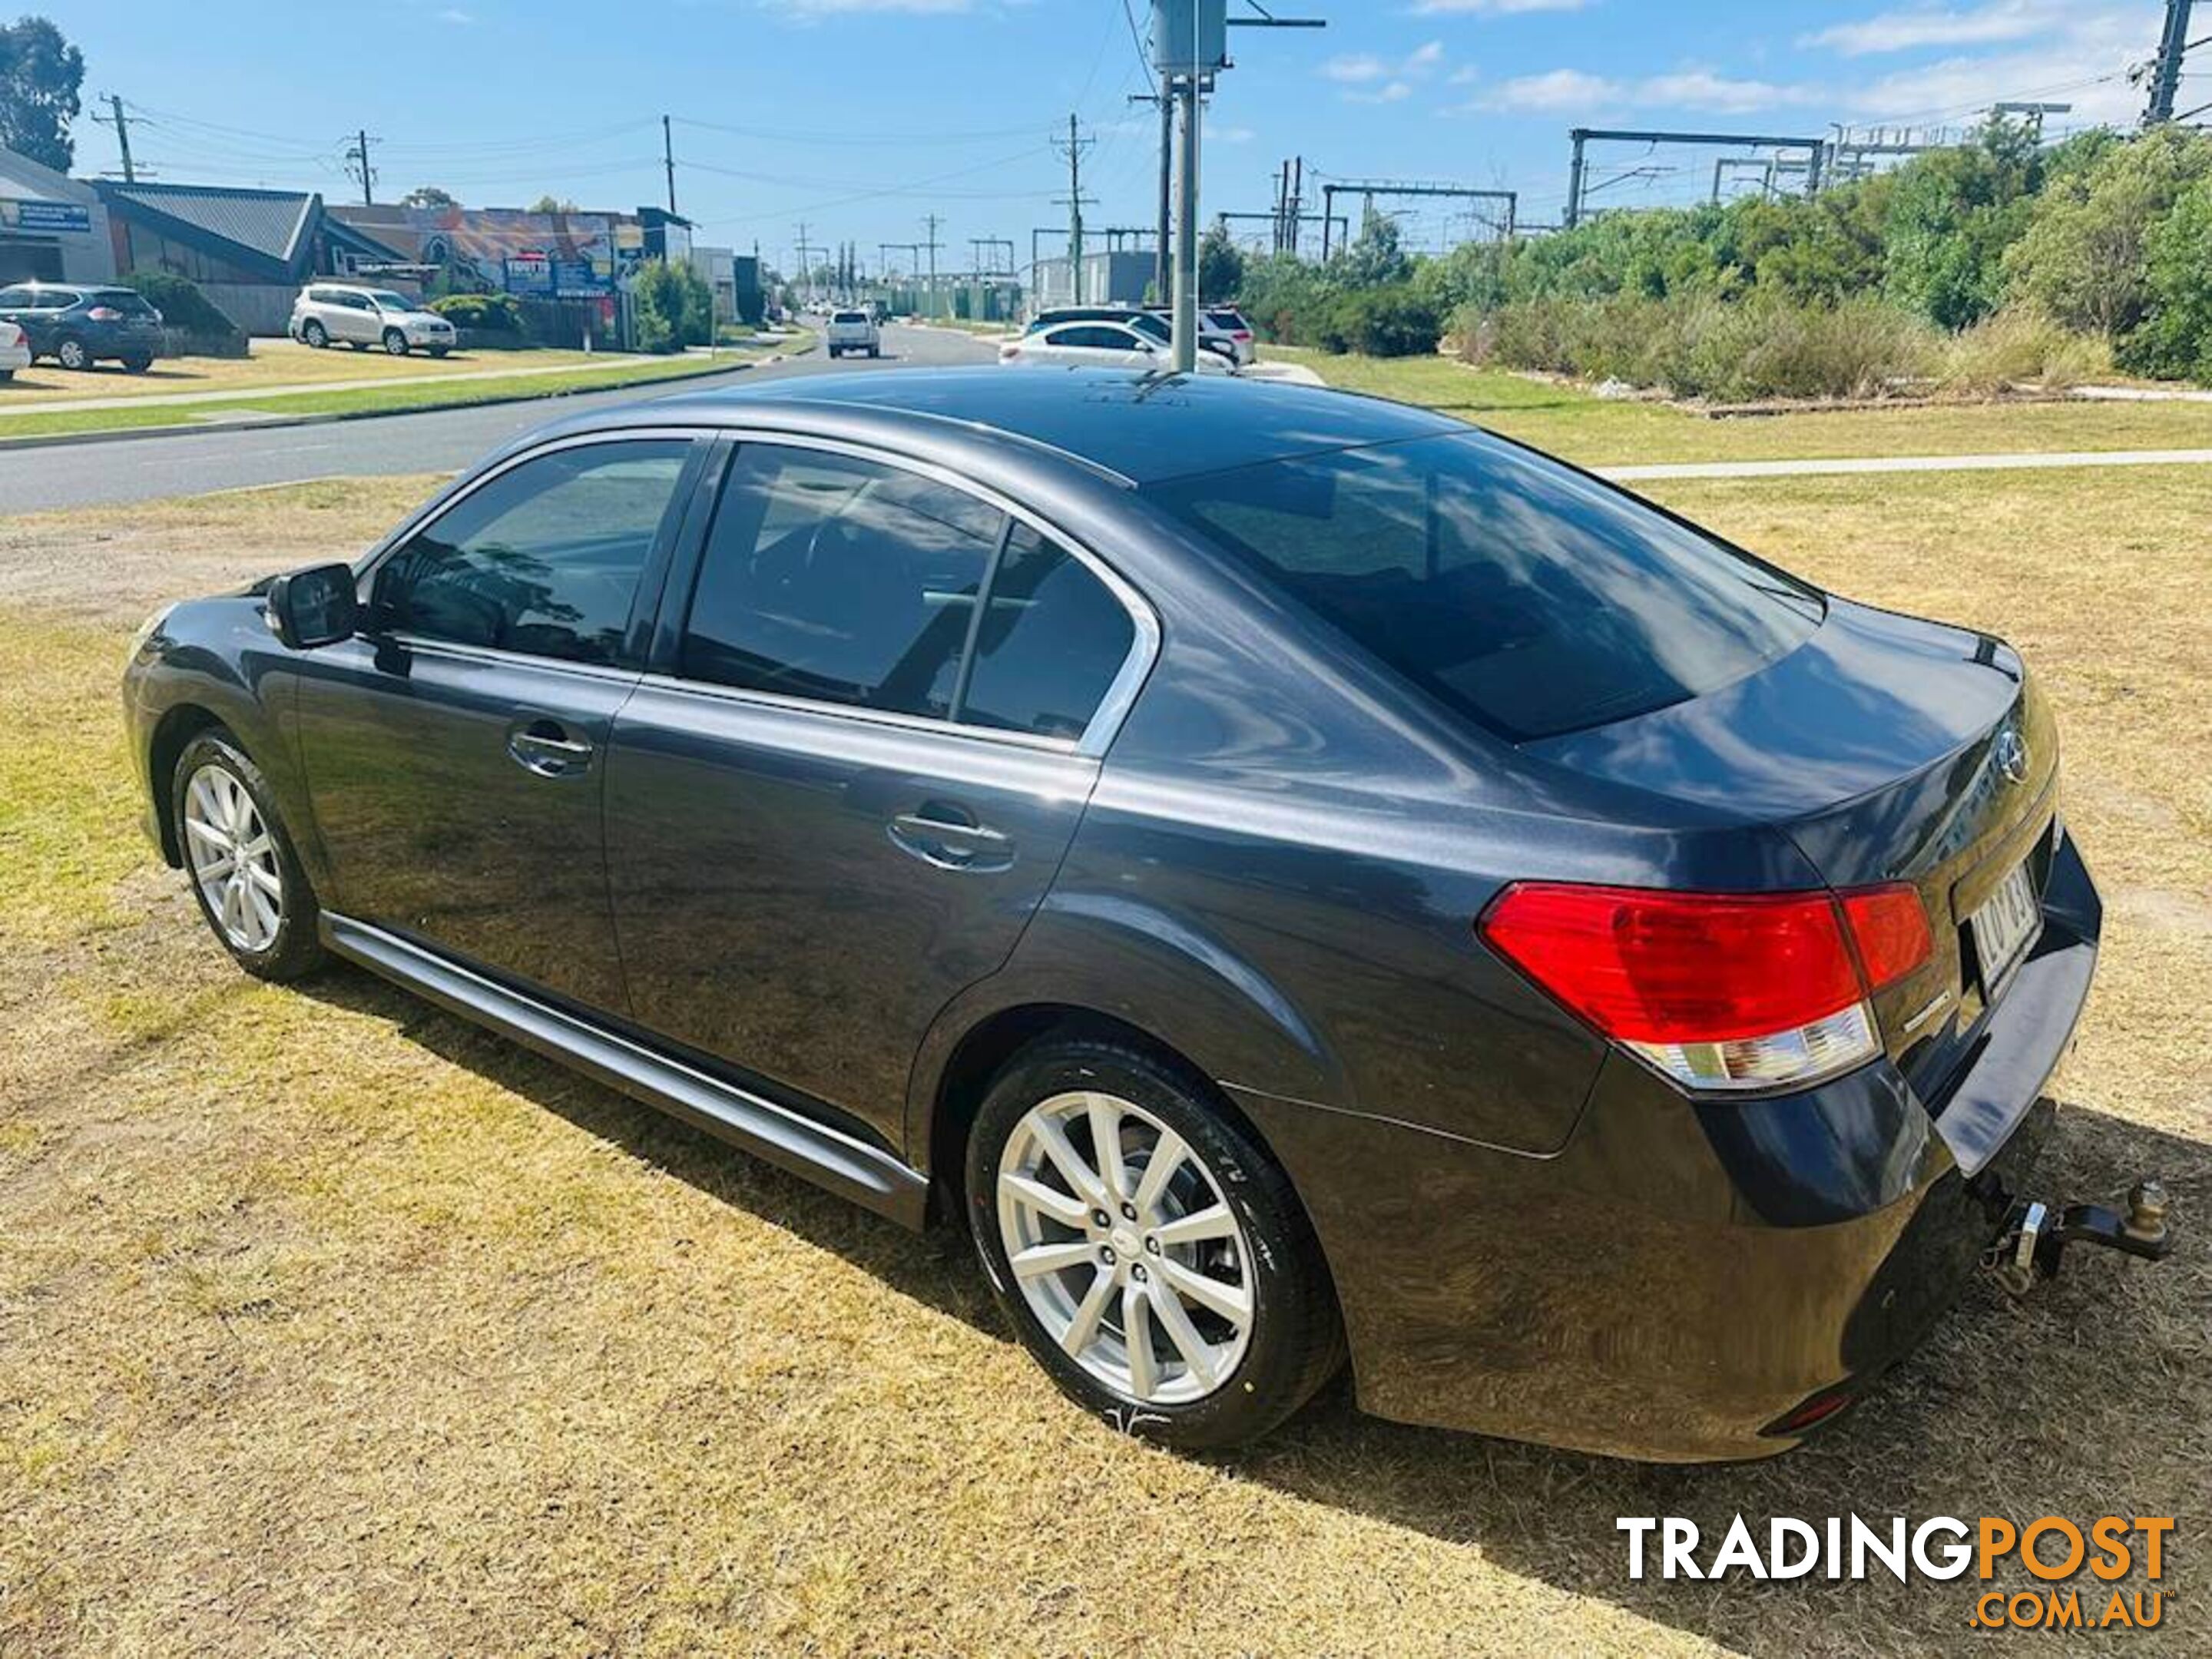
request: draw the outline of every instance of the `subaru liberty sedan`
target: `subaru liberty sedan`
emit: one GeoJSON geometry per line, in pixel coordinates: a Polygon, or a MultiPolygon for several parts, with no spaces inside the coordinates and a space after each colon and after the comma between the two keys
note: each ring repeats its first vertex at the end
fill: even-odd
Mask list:
{"type": "Polygon", "coordinates": [[[791,380],[576,416],[519,441],[444,490],[356,564],[319,567],[161,611],[133,644],[124,690],[149,830],[241,968],[283,981],[342,957],[903,1224],[964,1225],[1012,1327],[1060,1389],[1127,1430],[1188,1448],[1239,1443],[1283,1423],[1348,1363],[1361,1405],[1383,1416],[1650,1459],[1741,1458],[1785,1449],[1853,1402],[1943,1314],[1985,1255],[2051,1245],[2021,1188],[2098,956],[2100,898],[2057,808],[2058,735],[2027,667],[2001,640],[1838,598],[1573,467],[1430,412],[1328,391],[1110,372],[981,370],[791,380]]]}

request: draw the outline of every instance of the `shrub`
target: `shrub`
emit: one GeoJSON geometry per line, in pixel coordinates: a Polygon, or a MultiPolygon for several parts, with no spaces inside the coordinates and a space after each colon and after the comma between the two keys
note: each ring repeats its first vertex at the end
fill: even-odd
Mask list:
{"type": "Polygon", "coordinates": [[[1939,386],[1946,392],[1960,397],[1991,397],[2015,386],[2036,382],[2053,391],[2074,386],[2109,368],[2111,354],[2100,340],[2068,329],[2032,307],[2015,306],[1999,312],[1943,343],[1936,374],[1939,386]]]}
{"type": "Polygon", "coordinates": [[[2148,246],[2158,226],[2184,194],[2212,174],[2212,138],[2170,125],[2153,130],[2129,143],[2112,146],[2053,185],[2035,205],[2033,223],[2003,259],[2013,293],[2070,326],[2118,338],[2141,323],[2150,302],[2147,266],[2148,246]]]}
{"type": "Polygon", "coordinates": [[[1409,282],[1344,294],[1331,301],[1319,320],[1314,343],[1328,351],[1357,353],[1378,357],[1397,357],[1431,354],[1437,349],[1443,331],[1442,317],[1435,304],[1418,292],[1409,282]]]}
{"type": "Polygon", "coordinates": [[[631,295],[635,349],[644,352],[676,353],[690,345],[711,343],[712,292],[690,264],[675,265],[656,259],[645,262],[632,283],[631,295]]]}
{"type": "Polygon", "coordinates": [[[2191,379],[2212,386],[2212,179],[2204,179],[2182,195],[2148,241],[2146,265],[2147,316],[2142,325],[2122,342],[2118,355],[2122,366],[2136,372],[2159,376],[2191,379]]]}
{"type": "Polygon", "coordinates": [[[465,329],[487,333],[526,337],[528,331],[526,319],[519,299],[506,294],[455,294],[429,301],[428,308],[450,320],[457,329],[465,329]]]}
{"type": "Polygon", "coordinates": [[[120,278],[122,284],[136,290],[161,312],[166,326],[190,334],[227,337],[239,333],[236,323],[205,296],[197,283],[184,276],[161,270],[138,270],[120,278]]]}

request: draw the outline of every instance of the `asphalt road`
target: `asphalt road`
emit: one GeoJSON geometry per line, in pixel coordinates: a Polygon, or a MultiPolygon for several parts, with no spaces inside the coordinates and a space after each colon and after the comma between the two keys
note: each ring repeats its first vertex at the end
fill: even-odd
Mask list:
{"type": "Polygon", "coordinates": [[[885,372],[906,366],[994,362],[994,348],[963,334],[893,325],[884,329],[884,359],[827,361],[819,349],[780,365],[690,380],[674,387],[653,385],[560,398],[252,431],[216,431],[0,452],[0,514],[110,504],[334,476],[374,476],[459,470],[519,433],[569,413],[775,378],[833,372],[885,372]]]}

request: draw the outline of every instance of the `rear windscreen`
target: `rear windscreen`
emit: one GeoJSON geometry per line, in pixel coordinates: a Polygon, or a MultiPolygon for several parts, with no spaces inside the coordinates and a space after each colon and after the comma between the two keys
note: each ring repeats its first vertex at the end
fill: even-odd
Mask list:
{"type": "Polygon", "coordinates": [[[866,324],[872,320],[867,313],[849,311],[836,313],[832,320],[838,324],[866,324]]]}
{"type": "Polygon", "coordinates": [[[1825,611],[1818,592],[1570,468],[1471,433],[1307,456],[1164,483],[1146,492],[1246,568],[1294,597],[1437,699],[1512,740],[1548,736],[1629,717],[1716,690],[1785,654],[1815,629],[1825,611]]]}

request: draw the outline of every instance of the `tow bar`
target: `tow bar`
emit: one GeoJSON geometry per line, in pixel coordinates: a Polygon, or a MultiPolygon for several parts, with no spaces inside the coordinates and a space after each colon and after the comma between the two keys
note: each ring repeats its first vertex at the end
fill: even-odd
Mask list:
{"type": "Polygon", "coordinates": [[[2010,1294],[2025,1297],[2040,1280],[2057,1277],[2064,1248],[2075,1243],[2093,1244],[2154,1261],[2166,1257],[2173,1243],[2166,1219],[2168,1200],[2161,1183],[2147,1178],[2130,1188],[2127,1214],[2095,1204],[2073,1204],[2053,1214],[2050,1206],[2040,1201],[2020,1201],[2012,1206],[1997,1236],[1983,1256],[1983,1263],[2010,1294]]]}

